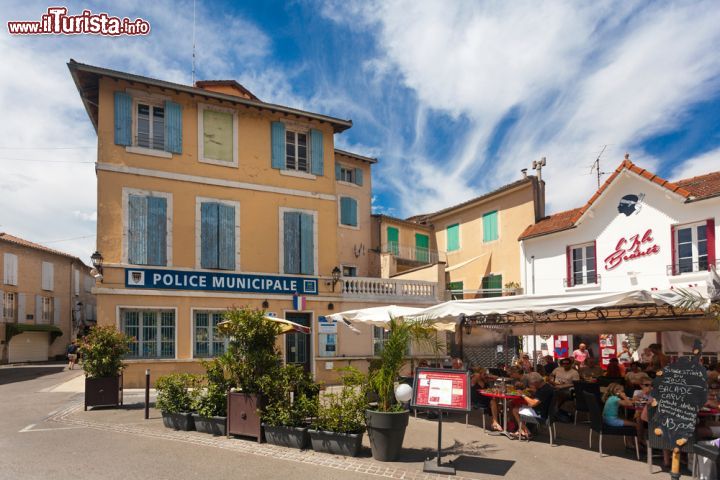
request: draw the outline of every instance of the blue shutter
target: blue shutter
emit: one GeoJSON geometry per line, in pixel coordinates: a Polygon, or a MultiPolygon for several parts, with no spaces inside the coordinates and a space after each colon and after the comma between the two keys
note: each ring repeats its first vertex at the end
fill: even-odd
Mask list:
{"type": "Polygon", "coordinates": [[[132,97],[128,94],[117,90],[114,94],[114,120],[115,124],[114,133],[114,138],[115,144],[128,146],[132,145],[132,97]]]}
{"type": "Polygon", "coordinates": [[[341,178],[341,165],[337,163],[335,165],[335,174],[336,180],[340,180],[341,178]]]}
{"type": "Polygon", "coordinates": [[[357,202],[355,199],[348,197],[341,197],[340,201],[341,213],[341,218],[340,222],[342,225],[357,226],[357,202]]]}
{"type": "Polygon", "coordinates": [[[228,270],[235,270],[235,213],[235,207],[223,204],[218,204],[218,268],[228,270]]]}
{"type": "Polygon", "coordinates": [[[296,212],[284,212],[284,217],[283,221],[284,227],[284,236],[283,240],[284,244],[284,273],[295,274],[300,273],[300,213],[296,212]]]}
{"type": "Polygon", "coordinates": [[[272,156],[271,164],[272,168],[279,169],[285,169],[286,162],[285,161],[285,127],[284,123],[275,121],[271,123],[271,158],[272,156]]]}
{"type": "Polygon", "coordinates": [[[350,216],[349,221],[350,221],[349,225],[356,226],[358,226],[358,205],[356,200],[351,198],[350,199],[350,216]]]}
{"type": "Polygon", "coordinates": [[[362,186],[363,184],[363,170],[360,168],[355,168],[355,182],[358,186],[362,186]]]}
{"type": "Polygon", "coordinates": [[[324,156],[323,151],[323,135],[321,131],[312,128],[311,133],[311,173],[315,175],[322,176],[324,173],[324,165],[323,160],[324,156]]]}
{"type": "Polygon", "coordinates": [[[180,154],[182,153],[182,107],[180,104],[170,101],[165,101],[165,151],[180,154]]]}
{"type": "Polygon", "coordinates": [[[166,241],[167,233],[167,202],[166,198],[158,197],[147,197],[147,264],[163,266],[167,265],[167,245],[166,241]]]}
{"type": "Polygon", "coordinates": [[[300,213],[300,273],[310,275],[314,274],[314,245],[313,222],[313,216],[310,214],[300,213]]]}
{"type": "Polygon", "coordinates": [[[147,201],[146,197],[131,195],[128,198],[128,263],[132,264],[141,265],[147,264],[147,245],[146,241],[147,219],[147,201]]]}
{"type": "Polygon", "coordinates": [[[201,204],[201,268],[218,268],[218,203],[205,202],[201,204]]]}

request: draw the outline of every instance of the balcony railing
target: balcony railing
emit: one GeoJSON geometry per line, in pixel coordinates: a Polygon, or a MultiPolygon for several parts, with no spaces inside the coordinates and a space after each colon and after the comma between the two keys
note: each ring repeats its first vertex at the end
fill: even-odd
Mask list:
{"type": "Polygon", "coordinates": [[[361,297],[381,297],[389,299],[419,299],[431,301],[437,299],[437,284],[434,282],[415,280],[398,280],[378,278],[358,277],[344,277],[342,285],[342,292],[344,296],[361,297]]]}
{"type": "Polygon", "coordinates": [[[594,274],[592,275],[585,275],[581,276],[579,275],[575,276],[575,275],[568,279],[567,278],[563,279],[563,286],[567,288],[570,287],[578,287],[583,286],[590,287],[594,286],[599,287],[601,284],[601,274],[594,274]]]}
{"type": "MultiPolygon", "coordinates": [[[[708,271],[712,265],[706,259],[696,262],[681,260],[676,261],[674,265],[666,265],[666,272],[668,276],[678,275],[686,273],[691,273],[704,272],[708,271]]],[[[716,269],[720,268],[720,259],[717,259],[714,264],[716,269]]]]}
{"type": "Polygon", "coordinates": [[[391,242],[382,246],[382,253],[390,253],[399,259],[404,260],[408,260],[422,263],[433,264],[443,259],[444,256],[440,254],[437,250],[419,247],[401,245],[391,242]]]}
{"type": "Polygon", "coordinates": [[[488,298],[504,296],[522,295],[524,291],[523,288],[486,288],[488,289],[465,290],[445,290],[445,300],[456,300],[480,298],[488,298]]]}

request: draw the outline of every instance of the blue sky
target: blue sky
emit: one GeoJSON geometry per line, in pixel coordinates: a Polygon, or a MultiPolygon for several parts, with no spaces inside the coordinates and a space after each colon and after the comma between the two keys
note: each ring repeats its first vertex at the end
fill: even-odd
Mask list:
{"type": "MultiPolygon", "coordinates": [[[[336,146],[380,158],[373,175],[374,209],[400,217],[442,208],[520,178],[520,170],[545,155],[548,201],[550,212],[576,207],[590,197],[597,183],[589,168],[604,145],[603,170],[612,171],[629,151],[634,162],[672,180],[720,169],[720,9],[715,2],[510,2],[370,1],[216,2],[197,0],[197,79],[237,79],[261,99],[353,120],[354,128],[336,136],[336,146]]],[[[6,73],[0,79],[0,127],[5,134],[0,142],[0,187],[6,194],[0,200],[0,229],[88,258],[94,247],[95,220],[94,149],[96,138],[64,64],[70,59],[189,84],[191,80],[192,2],[69,2],[71,14],[86,8],[150,21],[153,33],[146,37],[11,37],[4,31],[0,38],[6,73]]],[[[48,3],[11,1],[0,4],[1,20],[35,20],[46,10],[48,3]]]]}

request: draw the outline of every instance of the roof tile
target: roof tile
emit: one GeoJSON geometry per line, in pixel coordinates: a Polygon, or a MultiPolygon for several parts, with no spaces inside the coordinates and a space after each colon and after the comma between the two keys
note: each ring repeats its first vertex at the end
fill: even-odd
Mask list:
{"type": "Polygon", "coordinates": [[[16,245],[30,248],[57,255],[62,256],[76,260],[80,261],[84,264],[79,258],[73,255],[38,244],[9,234],[8,233],[0,232],[0,240],[4,240],[8,242],[16,245]]]}

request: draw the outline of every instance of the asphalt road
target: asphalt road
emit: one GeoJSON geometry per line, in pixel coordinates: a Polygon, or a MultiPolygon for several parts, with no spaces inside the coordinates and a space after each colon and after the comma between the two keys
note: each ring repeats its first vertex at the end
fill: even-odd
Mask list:
{"type": "Polygon", "coordinates": [[[363,474],[334,470],[316,466],[223,450],[216,448],[61,424],[45,420],[49,415],[65,407],[81,397],[76,393],[44,391],[82,374],[80,370],[66,371],[61,364],[0,368],[0,479],[84,480],[99,479],[258,479],[358,479],[371,477],[363,474]]]}

